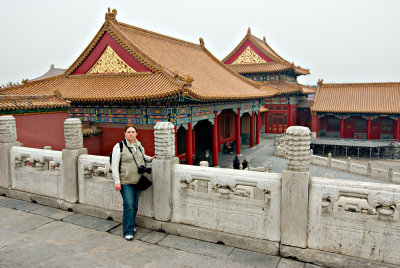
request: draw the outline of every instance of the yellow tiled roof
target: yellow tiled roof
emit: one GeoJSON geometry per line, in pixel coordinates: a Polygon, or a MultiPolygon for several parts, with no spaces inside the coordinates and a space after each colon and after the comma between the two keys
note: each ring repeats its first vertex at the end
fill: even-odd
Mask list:
{"type": "Polygon", "coordinates": [[[70,106],[70,102],[63,99],[63,98],[52,96],[47,95],[41,96],[17,96],[14,95],[10,96],[0,96],[0,111],[6,111],[27,110],[44,109],[63,108],[67,108],[70,106]]]}
{"type": "Polygon", "coordinates": [[[310,109],[315,112],[353,113],[400,114],[400,83],[350,83],[348,84],[319,84],[313,104],[310,109]]]}
{"type": "Polygon", "coordinates": [[[193,78],[188,94],[202,100],[233,99],[240,99],[266,97],[272,95],[265,91],[260,91],[256,86],[228,68],[211,54],[203,45],[194,44],[152,32],[121,23],[115,23],[117,30],[121,32],[128,42],[139,48],[142,53],[148,56],[148,62],[152,61],[178,76],[185,77],[189,76],[193,78]]]}
{"type": "Polygon", "coordinates": [[[163,98],[176,95],[180,92],[181,87],[167,78],[163,74],[141,73],[136,73],[132,74],[83,75],[75,75],[67,76],[61,75],[26,84],[18,87],[0,91],[0,94],[7,95],[19,94],[20,95],[36,95],[51,94],[54,90],[58,90],[64,98],[73,101],[118,101],[143,100],[157,98],[163,98]]]}
{"type": "Polygon", "coordinates": [[[279,95],[297,93],[308,94],[317,92],[316,91],[316,89],[300,84],[296,82],[290,82],[281,80],[279,81],[267,81],[262,83],[264,83],[268,86],[276,89],[279,91],[279,95]]]}
{"type": "Polygon", "coordinates": [[[221,62],[226,62],[230,58],[241,48],[244,43],[248,40],[255,46],[265,55],[269,58],[275,62],[268,63],[264,63],[242,64],[229,64],[228,66],[239,73],[268,72],[273,72],[282,71],[290,69],[293,69],[296,74],[302,75],[306,75],[310,73],[308,69],[303,68],[299,66],[295,66],[294,63],[291,63],[284,59],[269,46],[265,38],[262,40],[252,35],[249,27],[249,29],[246,35],[236,48],[227,56],[221,62]]]}
{"type": "Polygon", "coordinates": [[[56,89],[67,99],[73,101],[124,101],[154,99],[181,95],[202,101],[239,100],[271,97],[276,91],[268,86],[263,86],[248,80],[230,69],[217,59],[204,47],[204,43],[201,38],[201,44],[194,44],[118,22],[116,18],[116,11],[106,13],[105,23],[88,46],[64,74],[50,78],[32,82],[13,88],[0,91],[0,95],[19,94],[25,95],[34,94],[48,94],[56,89]],[[95,75],[86,74],[82,75],[71,75],[88,56],[106,31],[133,57],[148,68],[153,73],[147,73],[95,75]]]}

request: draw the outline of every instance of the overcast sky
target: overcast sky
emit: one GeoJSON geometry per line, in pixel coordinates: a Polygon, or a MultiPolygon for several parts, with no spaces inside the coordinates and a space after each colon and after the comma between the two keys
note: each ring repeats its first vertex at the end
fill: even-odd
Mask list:
{"type": "Polygon", "coordinates": [[[24,78],[33,79],[45,73],[53,63],[58,68],[68,68],[87,46],[104,22],[104,16],[108,7],[118,9],[117,20],[132,25],[194,43],[199,43],[199,37],[203,37],[207,49],[221,60],[233,50],[246,34],[249,26],[253,35],[261,38],[266,37],[267,43],[282,57],[287,60],[310,70],[310,75],[300,77],[298,82],[313,85],[321,78],[326,82],[400,82],[400,0],[308,0],[304,1],[296,0],[263,1],[249,0],[155,0],[151,1],[139,0],[0,0],[2,12],[0,19],[2,32],[0,44],[0,85],[10,81],[19,82],[24,78]]]}

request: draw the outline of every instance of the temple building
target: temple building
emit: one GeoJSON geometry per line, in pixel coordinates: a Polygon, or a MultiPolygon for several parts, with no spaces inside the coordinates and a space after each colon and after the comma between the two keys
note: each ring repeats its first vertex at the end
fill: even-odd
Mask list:
{"type": "Polygon", "coordinates": [[[313,137],[344,139],[375,140],[399,140],[400,120],[400,83],[363,83],[331,84],[325,84],[319,80],[314,103],[311,107],[312,117],[312,125],[311,129],[313,137]]]}
{"type": "Polygon", "coordinates": [[[231,53],[221,61],[227,65],[233,70],[245,77],[252,80],[257,81],[266,86],[274,88],[279,92],[273,96],[266,98],[266,102],[262,111],[266,111],[261,119],[265,133],[284,133],[288,126],[297,125],[311,127],[311,117],[309,109],[312,103],[312,99],[315,93],[315,88],[303,85],[297,82],[297,77],[301,75],[305,75],[309,74],[309,70],[295,65],[284,59],[273,50],[268,44],[265,37],[262,40],[252,35],[249,27],[247,34],[231,53]]]}
{"type": "Polygon", "coordinates": [[[84,143],[90,153],[107,155],[111,152],[113,145],[123,138],[123,128],[125,123],[135,123],[138,127],[138,138],[144,146],[148,155],[154,155],[154,126],[157,122],[166,121],[173,123],[175,127],[176,142],[175,146],[176,154],[182,162],[192,164],[194,160],[208,160],[213,166],[218,166],[218,153],[223,145],[232,141],[236,141],[236,153],[240,154],[243,133],[249,133],[249,146],[258,144],[261,127],[260,114],[265,104],[265,100],[278,92],[266,84],[253,82],[238,74],[214,57],[206,48],[202,37],[198,45],[188,42],[118,22],[116,18],[117,13],[115,9],[107,12],[105,22],[88,46],[69,68],[62,74],[0,89],[0,95],[49,95],[56,91],[60,93],[62,97],[71,102],[68,117],[80,118],[92,137],[85,139],[84,143]],[[207,156],[211,159],[201,159],[207,156]]]}

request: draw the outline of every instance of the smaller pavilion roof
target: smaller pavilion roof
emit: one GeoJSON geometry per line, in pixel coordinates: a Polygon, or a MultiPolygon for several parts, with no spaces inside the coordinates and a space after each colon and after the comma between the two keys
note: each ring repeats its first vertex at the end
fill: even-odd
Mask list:
{"type": "Polygon", "coordinates": [[[303,68],[299,66],[296,66],[283,58],[270,47],[266,41],[265,36],[262,40],[258,38],[251,34],[251,31],[249,27],[247,34],[233,51],[229,55],[225,57],[222,61],[226,64],[232,69],[239,73],[243,74],[250,73],[258,73],[262,72],[266,73],[275,72],[279,72],[292,69],[298,75],[306,75],[310,73],[308,69],[303,68]],[[248,44],[248,41],[252,45],[261,53],[271,61],[267,61],[260,63],[244,63],[232,64],[229,60],[242,49],[245,44],[248,44]]]}
{"type": "Polygon", "coordinates": [[[335,84],[323,84],[321,80],[318,85],[317,92],[313,104],[310,109],[313,112],[351,113],[399,114],[400,114],[400,83],[357,83],[335,84]]]}
{"type": "Polygon", "coordinates": [[[60,96],[50,95],[34,96],[14,95],[0,96],[0,111],[6,111],[14,112],[20,110],[27,110],[46,109],[65,108],[65,111],[70,106],[70,102],[65,100],[60,96]]]}
{"type": "Polygon", "coordinates": [[[29,80],[30,81],[34,81],[49,77],[50,77],[62,74],[67,70],[65,69],[59,68],[55,68],[53,63],[52,65],[51,63],[50,68],[45,74],[44,74],[36,78],[29,80]]]}
{"type": "Polygon", "coordinates": [[[267,86],[278,90],[277,96],[278,95],[291,94],[296,93],[307,94],[311,94],[316,92],[316,88],[314,88],[300,84],[296,82],[292,82],[281,80],[277,81],[270,81],[262,82],[267,86]]]}

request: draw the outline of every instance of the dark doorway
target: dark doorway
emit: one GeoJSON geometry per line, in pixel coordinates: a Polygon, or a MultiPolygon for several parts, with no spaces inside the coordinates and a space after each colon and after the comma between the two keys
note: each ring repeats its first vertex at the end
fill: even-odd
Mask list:
{"type": "Polygon", "coordinates": [[[212,124],[207,120],[203,120],[198,122],[195,126],[195,163],[197,164],[201,161],[208,161],[211,167],[212,165],[212,124]]]}

